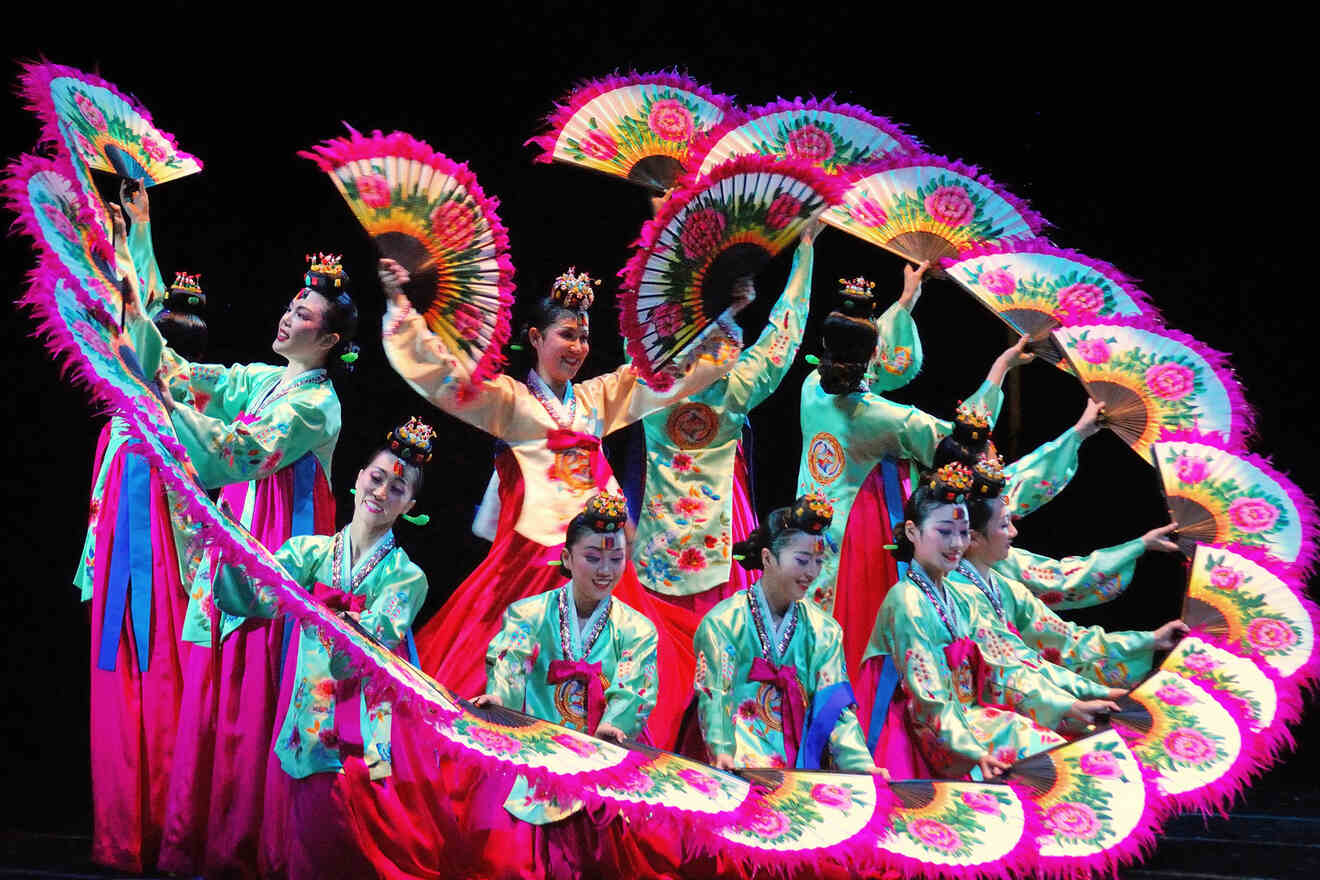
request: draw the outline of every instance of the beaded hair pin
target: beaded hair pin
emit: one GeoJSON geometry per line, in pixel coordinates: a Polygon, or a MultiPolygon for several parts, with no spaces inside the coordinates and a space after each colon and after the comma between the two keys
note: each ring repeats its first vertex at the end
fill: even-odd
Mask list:
{"type": "Polygon", "coordinates": [[[955,412],[955,421],[963,430],[970,441],[978,442],[989,434],[991,419],[989,409],[983,405],[960,402],[955,412]]]}
{"type": "Polygon", "coordinates": [[[200,273],[194,274],[179,271],[170,287],[170,291],[193,294],[200,294],[202,291],[200,283],[200,273]]]}
{"type": "Polygon", "coordinates": [[[551,287],[551,298],[567,308],[577,310],[589,310],[594,303],[595,292],[592,287],[600,287],[600,279],[594,279],[586,273],[577,274],[574,267],[570,267],[567,271],[556,278],[551,287]]]}
{"type": "Polygon", "coordinates": [[[404,461],[414,466],[421,467],[428,463],[433,455],[433,441],[435,434],[433,427],[412,416],[407,423],[392,430],[387,436],[391,452],[404,461]]]}
{"type": "Polygon", "coordinates": [[[343,287],[346,276],[341,262],[342,256],[326,253],[315,253],[306,255],[309,268],[304,277],[304,285],[317,289],[323,286],[343,287]],[[319,280],[313,276],[320,276],[319,280]]]}
{"type": "Polygon", "coordinates": [[[627,510],[626,501],[623,496],[606,493],[598,493],[589,499],[583,513],[592,521],[592,526],[595,531],[605,533],[611,533],[619,531],[627,520],[627,510]]]}
{"type": "Polygon", "coordinates": [[[833,505],[820,493],[812,493],[799,498],[790,510],[788,526],[813,534],[819,534],[831,525],[833,514],[833,505]]]}
{"type": "Polygon", "coordinates": [[[943,466],[927,477],[926,486],[942,500],[948,503],[960,504],[965,502],[967,493],[973,488],[973,471],[965,465],[958,462],[953,462],[943,466]]]}
{"type": "Polygon", "coordinates": [[[979,456],[973,469],[975,489],[976,494],[988,497],[997,496],[1002,489],[1005,482],[1003,458],[991,449],[987,453],[979,456]]]}
{"type": "Polygon", "coordinates": [[[839,307],[846,313],[853,317],[859,317],[858,313],[869,313],[875,310],[875,301],[873,292],[875,284],[860,275],[852,279],[839,279],[839,307]]]}

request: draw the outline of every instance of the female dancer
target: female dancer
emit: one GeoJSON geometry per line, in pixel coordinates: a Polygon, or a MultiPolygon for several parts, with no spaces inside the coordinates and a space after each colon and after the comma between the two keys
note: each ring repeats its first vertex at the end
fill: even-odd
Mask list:
{"type": "MultiPolygon", "coordinates": [[[[325,255],[313,260],[279,324],[271,348],[287,362],[283,367],[260,364],[224,366],[189,363],[167,348],[154,326],[131,307],[129,329],[145,373],[154,376],[162,363],[171,379],[164,398],[176,432],[205,486],[220,489],[220,501],[265,545],[275,550],[294,534],[328,534],[334,531],[334,504],[329,482],[331,459],[341,425],[340,409],[327,368],[350,367],[356,356],[357,308],[348,294],[348,279],[336,257],[325,255]],[[189,401],[192,406],[174,406],[174,399],[189,401]]],[[[181,635],[188,643],[183,694],[160,865],[167,870],[194,873],[255,872],[263,811],[277,817],[283,811],[263,806],[286,629],[266,621],[219,614],[210,597],[213,562],[207,557],[198,564],[181,635]]],[[[273,798],[287,786],[272,772],[273,798]]],[[[122,216],[112,207],[115,224],[122,227],[122,216]]]]}
{"type": "Polygon", "coordinates": [[[794,361],[809,311],[815,239],[822,225],[818,220],[803,229],[787,284],[757,341],[743,352],[729,373],[698,394],[648,415],[642,420],[646,445],[645,498],[633,545],[633,559],[641,584],[701,616],[725,597],[750,584],[746,574],[731,569],[731,546],[755,528],[755,515],[747,494],[747,466],[739,441],[749,412],[775,391],[794,361]]]}
{"type": "MultiPolygon", "coordinates": [[[[573,381],[588,351],[589,324],[587,310],[594,300],[593,281],[570,271],[556,280],[549,295],[535,303],[525,338],[537,358],[524,383],[506,375],[484,382],[474,395],[460,393],[467,378],[403,295],[400,286],[408,280],[407,271],[391,260],[381,260],[380,276],[389,298],[382,341],[392,366],[413,388],[446,412],[501,439],[509,447],[496,458],[501,507],[497,533],[489,554],[417,635],[422,667],[460,694],[480,692],[484,680],[480,657],[497,630],[501,612],[514,602],[562,584],[562,574],[546,564],[558,559],[568,523],[595,492],[619,490],[600,448],[600,438],[708,385],[731,369],[738,353],[713,331],[731,321],[713,323],[711,337],[694,349],[695,365],[665,396],[642,384],[631,365],[582,383],[573,381]],[[715,348],[715,358],[702,356],[708,347],[715,348]]],[[[661,633],[659,662],[663,679],[687,681],[692,673],[691,636],[697,622],[693,614],[647,597],[629,564],[617,594],[656,623],[661,633]]],[[[661,744],[672,741],[685,697],[675,688],[662,696],[651,723],[651,733],[661,744]]]]}
{"type": "Polygon", "coordinates": [[[826,553],[822,536],[833,517],[829,503],[819,496],[800,497],[791,508],[777,509],[736,551],[746,568],[765,570],[759,582],[719,603],[703,618],[695,636],[697,660],[695,683],[701,732],[714,767],[726,770],[744,767],[791,767],[819,769],[826,757],[838,770],[881,773],[872,761],[852,707],[854,701],[843,663],[841,626],[805,596],[821,568],[826,553]]]}
{"type": "MultiPolygon", "coordinates": [[[[1008,557],[1016,531],[1009,508],[999,496],[1004,485],[1002,464],[996,457],[982,456],[974,467],[975,486],[968,504],[970,543],[963,559],[948,581],[978,613],[1021,639],[1031,656],[1026,659],[1043,663],[1047,676],[1053,670],[1068,670],[1096,683],[1089,692],[1067,688],[1083,696],[1115,696],[1101,693],[1109,687],[1132,687],[1151,671],[1154,652],[1172,649],[1188,628],[1180,619],[1171,621],[1153,631],[1131,631],[1108,633],[1099,626],[1083,627],[1063,620],[1021,583],[996,573],[991,567],[1008,557]]],[[[1150,531],[1139,540],[1152,549],[1176,550],[1178,546],[1163,536],[1170,526],[1150,531]]]]}
{"type": "MultiPolygon", "coordinates": [[[[113,417],[101,431],[94,471],[88,532],[74,583],[91,606],[91,728],[98,733],[91,738],[93,813],[92,860],[125,871],[141,871],[157,862],[165,819],[165,808],[183,681],[179,636],[187,603],[181,561],[187,558],[188,524],[173,514],[173,500],[156,469],[137,453],[121,418],[113,417]]],[[[206,323],[199,317],[204,297],[195,277],[181,272],[167,294],[161,287],[152,258],[144,310],[177,349],[198,358],[206,345],[206,323]]],[[[127,241],[131,252],[147,261],[150,251],[145,209],[145,189],[133,194],[124,191],[123,202],[134,222],[127,241]]]]}
{"type": "MultiPolygon", "coordinates": [[[[620,741],[640,735],[657,700],[657,631],[645,616],[612,595],[627,567],[627,542],[622,529],[628,518],[624,497],[598,493],[568,525],[560,560],[570,579],[564,586],[520,600],[505,609],[502,626],[486,651],[487,688],[474,704],[507,706],[602,738],[620,741]]],[[[488,870],[501,874],[584,876],[609,868],[629,877],[646,868],[644,861],[633,865],[635,852],[618,819],[602,828],[597,819],[583,815],[581,803],[563,804],[535,793],[520,775],[496,816],[483,816],[480,824],[491,829],[484,855],[488,870]]]]}
{"type": "MultiPolygon", "coordinates": [[[[399,868],[399,851],[407,849],[402,834],[410,826],[408,809],[395,790],[395,762],[409,758],[408,750],[393,748],[391,701],[337,667],[336,658],[313,629],[301,627],[286,666],[281,691],[282,718],[273,744],[280,771],[292,780],[286,841],[288,874],[291,878],[352,877],[376,876],[376,863],[399,868]]],[[[334,535],[295,536],[274,554],[286,573],[330,608],[353,618],[364,631],[391,650],[402,651],[404,636],[425,599],[428,579],[396,543],[392,526],[413,507],[423,484],[423,466],[431,459],[433,431],[415,418],[392,431],[356,475],[352,522],[334,535]]],[[[226,612],[245,617],[275,618],[279,614],[277,601],[226,565],[215,578],[215,602],[226,612]]],[[[406,767],[400,781],[416,779],[418,768],[406,767]]]]}
{"type": "Polygon", "coordinates": [[[876,753],[892,773],[960,777],[975,769],[983,779],[998,775],[1012,762],[1064,741],[1053,729],[1066,719],[1089,725],[1097,712],[1118,707],[1107,700],[1078,701],[1023,665],[1005,644],[990,639],[980,645],[974,640],[973,617],[962,596],[945,582],[969,544],[965,496],[972,486],[971,471],[954,462],[925,477],[904,506],[905,520],[895,556],[909,564],[905,577],[888,591],[876,624],[885,652],[894,660],[902,685],[902,694],[892,702],[876,753]]]}
{"type": "MultiPolygon", "coordinates": [[[[826,534],[827,552],[822,572],[809,598],[843,622],[873,620],[882,596],[872,587],[865,591],[853,590],[839,602],[835,594],[838,551],[858,488],[880,459],[892,455],[931,464],[938,443],[953,427],[911,406],[891,403],[861,385],[876,349],[877,331],[869,317],[876,305],[868,283],[858,279],[844,284],[839,308],[829,314],[823,326],[824,353],[818,370],[804,380],[800,405],[800,421],[804,445],[798,480],[799,494],[821,494],[833,505],[835,516],[826,534]]],[[[1001,383],[1009,370],[1035,357],[1025,351],[1026,337],[997,357],[981,387],[965,402],[991,424],[1002,403],[1001,383]]],[[[866,628],[855,624],[845,629],[844,658],[850,670],[859,663],[866,644],[866,628]]],[[[904,298],[911,300],[916,294],[925,265],[905,268],[904,298]]]]}

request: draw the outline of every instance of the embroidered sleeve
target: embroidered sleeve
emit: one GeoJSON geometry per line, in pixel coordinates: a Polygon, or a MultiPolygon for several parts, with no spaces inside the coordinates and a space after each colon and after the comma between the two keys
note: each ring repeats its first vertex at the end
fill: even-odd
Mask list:
{"type": "Polygon", "coordinates": [[[305,454],[332,441],[340,432],[339,404],[327,384],[299,390],[263,410],[255,420],[240,419],[228,421],[204,415],[186,407],[176,407],[172,415],[172,421],[181,443],[186,448],[203,484],[208,488],[261,478],[295,462],[305,454]]]}
{"type": "Polygon", "coordinates": [[[614,725],[630,736],[635,736],[642,731],[658,700],[657,661],[658,639],[655,627],[645,618],[627,621],[626,637],[620,639],[620,652],[612,680],[605,691],[606,707],[601,718],[601,723],[614,725]]]}
{"type": "Polygon", "coordinates": [[[876,320],[878,335],[875,352],[862,381],[872,393],[880,394],[900,388],[911,382],[918,374],[923,366],[924,356],[921,340],[914,321],[907,309],[895,302],[876,320]]]}
{"type": "Polygon", "coordinates": [[[360,625],[386,646],[392,650],[402,641],[425,600],[428,589],[428,581],[421,569],[414,564],[409,564],[388,582],[383,584],[380,590],[363,611],[359,621],[360,625]]]}
{"type": "Polygon", "coordinates": [[[1071,428],[1058,438],[1041,446],[1009,465],[1005,469],[1006,487],[1002,497],[1011,514],[1015,516],[1023,516],[1038,509],[1066,487],[1077,471],[1079,451],[1083,437],[1075,430],[1071,428]]]}
{"type": "MultiPolygon", "coordinates": [[[[276,618],[280,613],[280,604],[273,590],[246,576],[237,567],[222,564],[217,571],[212,587],[213,598],[217,606],[228,614],[244,617],[276,618]]],[[[275,560],[289,577],[297,583],[305,586],[314,581],[315,558],[309,554],[310,544],[304,536],[295,536],[284,543],[274,555],[275,560]]]]}
{"type": "Polygon", "coordinates": [[[541,646],[532,640],[536,621],[531,619],[524,601],[511,604],[505,611],[501,629],[490,643],[486,654],[487,692],[498,696],[504,706],[522,711],[525,704],[526,682],[541,646]]]}
{"type": "Polygon", "coordinates": [[[1014,547],[1006,559],[994,565],[994,570],[1006,578],[1021,583],[1046,605],[1055,610],[1085,608],[1111,601],[1124,591],[1130,583],[1138,560],[1145,550],[1144,543],[1139,538],[1114,547],[1098,550],[1086,556],[1057,560],[1014,547]]]}
{"type": "Polygon", "coordinates": [[[726,659],[727,655],[736,655],[736,649],[730,636],[722,625],[708,614],[698,627],[694,640],[697,667],[694,685],[698,706],[698,715],[702,734],[711,755],[734,755],[735,749],[732,725],[733,673],[726,659]]]}

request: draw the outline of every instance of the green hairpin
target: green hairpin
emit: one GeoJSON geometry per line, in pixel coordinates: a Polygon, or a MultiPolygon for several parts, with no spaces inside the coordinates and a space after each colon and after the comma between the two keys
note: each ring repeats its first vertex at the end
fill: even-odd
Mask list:
{"type": "Polygon", "coordinates": [[[359,352],[355,351],[347,352],[340,355],[340,359],[345,363],[352,364],[358,360],[359,356],[359,352]]]}
{"type": "Polygon", "coordinates": [[[428,514],[412,515],[405,514],[401,517],[411,524],[418,526],[425,526],[429,524],[430,518],[428,514]]]}
{"type": "Polygon", "coordinates": [[[807,354],[804,359],[807,363],[813,366],[816,366],[820,364],[820,360],[816,355],[807,354]]]}

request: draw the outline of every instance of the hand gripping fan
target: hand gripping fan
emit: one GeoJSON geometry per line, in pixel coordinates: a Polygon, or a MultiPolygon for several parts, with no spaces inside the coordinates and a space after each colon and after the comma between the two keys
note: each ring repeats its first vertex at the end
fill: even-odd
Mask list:
{"type": "Polygon", "coordinates": [[[311,159],[330,176],[355,216],[372,237],[383,256],[398,261],[412,276],[404,291],[431,329],[460,363],[472,386],[499,373],[503,362],[503,347],[510,335],[514,269],[509,257],[507,233],[497,214],[498,200],[486,195],[466,165],[456,163],[404,132],[363,136],[350,128],[350,137],[332,139],[299,155],[311,159]]]}
{"type": "Polygon", "coordinates": [[[1139,705],[1146,715],[1138,721],[1136,712],[1128,710],[1110,716],[1111,723],[1123,733],[1139,762],[1159,773],[1158,786],[1165,801],[1176,808],[1204,811],[1224,809],[1254,769],[1244,747],[1244,730],[1231,712],[1203,687],[1168,671],[1158,670],[1120,702],[1120,706],[1130,701],[1139,705]]]}
{"type": "Polygon", "coordinates": [[[1250,559],[1245,548],[1218,548],[1198,544],[1193,555],[1181,617],[1195,633],[1206,636],[1235,654],[1271,668],[1280,678],[1298,683],[1314,681],[1320,673],[1320,653],[1317,649],[1316,636],[1320,612],[1305,593],[1305,582],[1265,559],[1250,559]]]}
{"type": "Polygon", "coordinates": [[[123,303],[112,244],[104,232],[90,201],[78,190],[69,163],[25,154],[6,169],[3,190],[6,205],[18,215],[17,228],[33,239],[40,256],[41,273],[67,280],[72,288],[101,303],[118,325],[122,320],[123,303]]]}
{"type": "Polygon", "coordinates": [[[1284,563],[1308,570],[1315,553],[1316,505],[1299,488],[1260,457],[1243,452],[1229,451],[1220,439],[1192,432],[1168,434],[1150,447],[1150,456],[1158,471],[1163,492],[1178,528],[1176,540],[1190,559],[1197,544],[1239,544],[1260,549],[1284,563]]]}
{"type": "Polygon", "coordinates": [[[1048,361],[1068,369],[1062,353],[1048,332],[1059,326],[1077,323],[1092,323],[1113,317],[1144,317],[1156,322],[1160,318],[1146,294],[1114,267],[1071,250],[1059,248],[1040,238],[1021,241],[1003,241],[984,247],[974,248],[956,258],[943,259],[942,266],[949,276],[1017,333],[1034,339],[1032,350],[1048,361]]]}
{"type": "Polygon", "coordinates": [[[1028,872],[1035,864],[1039,829],[1025,802],[1027,791],[1001,784],[923,780],[889,782],[889,789],[899,803],[892,813],[889,832],[879,843],[880,851],[906,876],[986,877],[1007,878],[1028,872]]]}
{"type": "Polygon", "coordinates": [[[859,106],[837,103],[830,99],[798,99],[730,112],[723,122],[704,135],[695,150],[699,174],[707,174],[728,159],[742,155],[763,155],[811,164],[833,174],[896,154],[917,154],[921,145],[896,124],[859,106]]]}
{"type": "Polygon", "coordinates": [[[1042,874],[1068,876],[1085,867],[1113,875],[1119,866],[1130,863],[1154,845],[1160,817],[1158,790],[1152,779],[1148,780],[1139,761],[1117,731],[1109,729],[1036,754],[1014,764],[1006,773],[1004,778],[1026,790],[1040,813],[1044,832],[1038,839],[1042,874]]]}
{"type": "Polygon", "coordinates": [[[934,274],[942,274],[941,258],[955,258],[966,251],[1008,239],[1034,239],[1045,221],[1021,200],[1013,196],[975,168],[938,156],[923,154],[912,156],[896,156],[848,173],[849,185],[842,203],[826,212],[825,222],[914,262],[931,261],[934,274]]]}
{"type": "Polygon", "coordinates": [[[548,119],[546,133],[528,140],[544,150],[535,161],[574,164],[639,183],[660,193],[671,188],[694,167],[690,152],[697,137],[719,123],[732,107],[732,100],[677,72],[656,72],[642,74],[614,75],[583,83],[567,96],[548,119]]]}
{"type": "Polygon", "coordinates": [[[733,822],[720,830],[721,850],[741,860],[755,864],[756,853],[772,853],[780,864],[809,866],[822,857],[862,870],[876,869],[877,842],[888,834],[889,817],[897,803],[885,783],[869,775],[815,771],[745,769],[738,772],[756,787],[756,798],[733,822]]]}
{"type": "Polygon", "coordinates": [[[837,201],[840,187],[835,180],[812,167],[755,156],[733,159],[675,193],[643,228],[636,252],[620,274],[625,280],[619,296],[620,324],[631,360],[644,378],[658,388],[668,388],[672,381],[665,369],[678,365],[694,339],[731,304],[733,283],[740,277],[754,274],[798,237],[803,226],[817,210],[837,201]]]}
{"type": "Polygon", "coordinates": [[[1116,323],[1088,323],[1055,329],[1052,336],[1091,397],[1105,405],[1102,422],[1141,455],[1167,431],[1195,430],[1223,434],[1232,448],[1240,448],[1252,429],[1253,414],[1223,354],[1205,346],[1189,336],[1158,325],[1139,326],[1116,323]]]}
{"type": "Polygon", "coordinates": [[[25,65],[20,82],[21,93],[43,121],[42,141],[62,140],[75,162],[80,161],[90,168],[137,180],[149,186],[200,172],[202,165],[196,158],[178,149],[173,136],[155,127],[149,112],[136,101],[124,95],[109,82],[71,67],[47,63],[25,65]]]}

